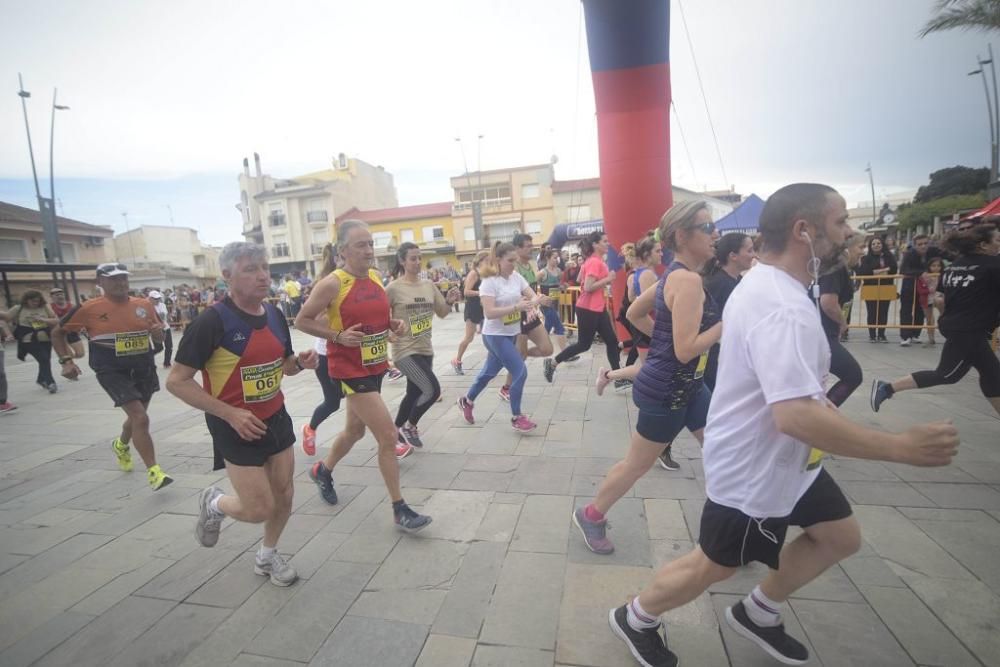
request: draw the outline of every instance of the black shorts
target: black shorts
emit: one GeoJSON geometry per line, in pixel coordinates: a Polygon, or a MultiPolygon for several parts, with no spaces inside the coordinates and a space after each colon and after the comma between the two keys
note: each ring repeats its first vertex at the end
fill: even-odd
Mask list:
{"type": "Polygon", "coordinates": [[[356,393],[380,393],[381,391],[384,374],[378,374],[376,375],[366,376],[357,378],[339,379],[333,378],[334,382],[339,382],[343,397],[346,397],[356,393]]]}
{"type": "Polygon", "coordinates": [[[66,341],[71,344],[81,341],[81,335],[77,332],[67,332],[66,341]]]}
{"type": "Polygon", "coordinates": [[[263,466],[269,458],[292,446],[296,440],[292,420],[283,405],[278,411],[264,421],[267,431],[261,438],[253,441],[246,441],[225,421],[213,415],[206,414],[206,422],[213,439],[214,459],[214,470],[223,469],[226,461],[241,466],[263,466]]]}
{"type": "Polygon", "coordinates": [[[481,325],[484,319],[484,315],[481,303],[477,299],[476,301],[466,300],[464,310],[464,320],[473,322],[474,324],[481,325]]]}
{"type": "Polygon", "coordinates": [[[739,567],[754,560],[763,563],[772,569],[779,569],[779,556],[789,524],[805,528],[819,523],[840,520],[851,516],[852,510],[850,504],[837,484],[825,469],[821,469],[820,473],[796,504],[788,517],[755,519],[735,509],[706,500],[701,518],[699,544],[702,550],[711,561],[726,567],[739,567]]]}
{"type": "Polygon", "coordinates": [[[159,383],[156,369],[154,365],[150,365],[128,369],[95,371],[97,380],[114,402],[115,407],[120,407],[126,403],[137,400],[143,403],[148,403],[151,399],[152,395],[159,390],[159,383]]]}
{"type": "Polygon", "coordinates": [[[521,312],[521,321],[520,330],[522,335],[528,333],[537,327],[543,324],[544,318],[540,317],[532,321],[528,322],[528,314],[525,312],[521,312]]]}

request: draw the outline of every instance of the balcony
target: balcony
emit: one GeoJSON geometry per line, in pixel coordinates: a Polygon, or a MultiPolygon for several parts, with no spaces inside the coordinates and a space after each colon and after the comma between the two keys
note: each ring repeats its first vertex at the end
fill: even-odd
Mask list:
{"type": "Polygon", "coordinates": [[[286,216],[282,213],[272,213],[268,215],[269,227],[277,227],[286,225],[286,216]]]}
{"type": "Polygon", "coordinates": [[[327,211],[308,211],[306,214],[306,218],[307,222],[311,223],[322,222],[328,222],[328,215],[327,211]]]}
{"type": "MultiPolygon", "coordinates": [[[[480,200],[483,209],[489,209],[512,206],[512,201],[511,197],[504,197],[504,198],[480,200]]],[[[468,209],[471,209],[473,203],[470,201],[455,202],[452,208],[456,211],[468,209]]]]}
{"type": "Polygon", "coordinates": [[[323,255],[323,250],[326,244],[310,243],[310,249],[311,255],[315,257],[319,257],[323,255]]]}

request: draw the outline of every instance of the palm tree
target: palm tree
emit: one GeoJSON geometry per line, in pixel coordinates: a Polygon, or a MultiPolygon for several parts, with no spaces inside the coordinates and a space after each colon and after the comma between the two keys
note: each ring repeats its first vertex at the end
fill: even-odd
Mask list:
{"type": "Polygon", "coordinates": [[[1000,30],[1000,0],[938,0],[936,7],[936,16],[927,22],[919,34],[922,38],[933,32],[958,28],[964,30],[974,29],[983,31],[1000,30]]]}

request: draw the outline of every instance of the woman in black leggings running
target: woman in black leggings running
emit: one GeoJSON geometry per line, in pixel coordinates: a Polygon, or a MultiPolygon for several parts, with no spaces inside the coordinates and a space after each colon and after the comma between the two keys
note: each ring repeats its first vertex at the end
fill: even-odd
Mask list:
{"type": "Polygon", "coordinates": [[[857,264],[863,251],[862,234],[853,234],[846,240],[845,262],[819,278],[820,295],[819,302],[822,324],[831,350],[830,373],[838,378],[838,382],[827,391],[827,398],[838,408],[862,383],[862,371],[861,366],[840,341],[842,335],[847,329],[848,323],[845,314],[845,306],[854,300],[854,285],[849,270],[857,264]]]}
{"type": "Polygon", "coordinates": [[[946,339],[937,369],[914,372],[891,383],[877,380],[872,384],[871,407],[877,412],[881,404],[899,391],[956,383],[973,367],[978,371],[981,390],[996,412],[1000,415],[1000,362],[990,345],[990,336],[1000,320],[1000,233],[994,225],[981,224],[966,231],[953,231],[946,239],[946,247],[959,257],[945,269],[939,281],[935,299],[943,311],[938,323],[939,329],[946,339]]]}
{"type": "MultiPolygon", "coordinates": [[[[607,357],[611,369],[616,370],[620,367],[618,340],[607,309],[604,289],[615,280],[615,272],[609,270],[603,259],[608,249],[607,235],[602,232],[593,232],[580,242],[581,250],[586,259],[581,267],[578,278],[581,288],[576,304],[576,322],[578,329],[578,337],[575,343],[567,347],[552,359],[547,357],[544,362],[544,374],[547,381],[552,383],[555,370],[559,364],[590,349],[595,334],[599,333],[605,345],[607,357]]],[[[616,387],[621,383],[627,383],[629,380],[615,380],[616,387]]]]}
{"type": "MultiPolygon", "coordinates": [[[[316,449],[316,431],[322,422],[339,409],[343,396],[339,382],[330,379],[327,363],[327,340],[323,338],[314,338],[314,349],[320,357],[315,372],[317,378],[322,388],[324,399],[315,409],[309,423],[302,427],[303,438],[302,443],[303,451],[309,456],[315,455],[316,449]]],[[[323,250],[323,268],[318,279],[326,276],[337,268],[336,253],[333,245],[328,243],[323,250]]]]}

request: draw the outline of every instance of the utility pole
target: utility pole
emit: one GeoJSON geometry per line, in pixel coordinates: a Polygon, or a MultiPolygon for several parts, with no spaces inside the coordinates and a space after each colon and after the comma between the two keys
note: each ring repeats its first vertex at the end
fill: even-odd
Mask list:
{"type": "MultiPolygon", "coordinates": [[[[22,77],[19,72],[19,88],[18,95],[21,99],[23,113],[34,182],[47,253],[46,263],[63,263],[62,255],[55,215],[54,202],[54,185],[50,184],[52,198],[46,198],[41,195],[34,156],[26,107],[26,99],[31,98],[31,92],[24,90],[22,77]]],[[[55,110],[58,108],[53,98],[53,124],[55,110]]],[[[50,146],[50,163],[51,161],[51,144],[50,146]]]]}
{"type": "Polygon", "coordinates": [[[876,200],[873,176],[873,172],[871,166],[869,162],[865,170],[869,174],[871,190],[872,202],[873,221],[873,225],[877,222],[878,218],[876,200]]]}
{"type": "Polygon", "coordinates": [[[986,64],[990,65],[993,88],[993,123],[996,130],[997,137],[993,144],[993,150],[991,164],[995,165],[993,170],[991,182],[996,181],[998,177],[997,170],[1000,169],[1000,98],[998,95],[995,61],[992,51],[992,45],[988,42],[988,60],[980,62],[980,68],[986,64]]]}
{"type": "Polygon", "coordinates": [[[985,71],[982,65],[984,61],[977,55],[977,62],[981,63],[979,68],[969,72],[967,76],[981,75],[983,84],[987,107],[990,133],[990,143],[991,147],[990,154],[991,160],[990,183],[996,181],[998,173],[997,132],[996,120],[985,71]]]}

